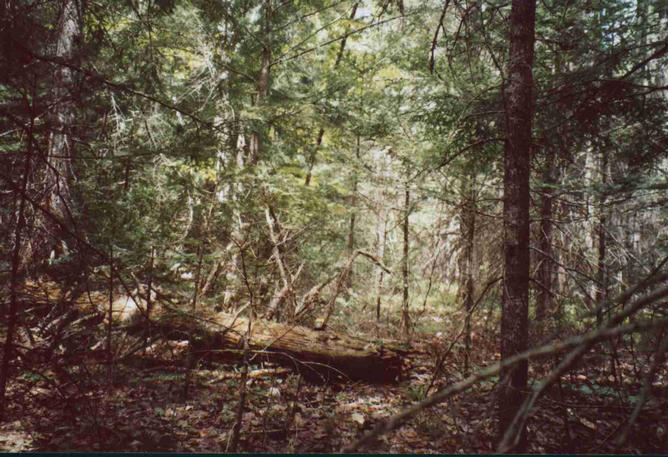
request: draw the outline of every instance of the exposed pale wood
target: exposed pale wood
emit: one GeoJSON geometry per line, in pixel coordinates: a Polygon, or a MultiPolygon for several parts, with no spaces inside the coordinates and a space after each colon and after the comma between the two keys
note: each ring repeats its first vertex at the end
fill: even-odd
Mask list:
{"type": "MultiPolygon", "coordinates": [[[[268,369],[257,369],[248,372],[247,377],[253,379],[265,377],[277,376],[287,374],[291,372],[291,370],[284,368],[270,368],[268,369]]],[[[217,372],[207,372],[205,376],[215,376],[215,378],[205,383],[209,385],[240,377],[242,373],[233,372],[221,374],[217,372]]],[[[196,373],[201,376],[203,372],[196,373]]]]}

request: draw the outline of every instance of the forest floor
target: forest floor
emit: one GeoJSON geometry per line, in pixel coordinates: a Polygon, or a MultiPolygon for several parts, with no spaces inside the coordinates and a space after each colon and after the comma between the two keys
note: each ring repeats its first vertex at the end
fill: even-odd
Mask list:
{"type": "MultiPolygon", "coordinates": [[[[0,451],[107,451],[224,452],[229,448],[239,397],[240,369],[232,365],[197,367],[187,377],[182,363],[148,368],[115,365],[111,374],[108,367],[90,363],[20,374],[10,383],[8,421],[0,425],[0,451]]],[[[353,442],[380,421],[423,399],[433,377],[436,354],[448,347],[457,333],[456,325],[436,337],[429,329],[442,324],[443,316],[435,312],[421,317],[423,331],[416,332],[404,379],[395,384],[375,384],[341,381],[325,383],[309,383],[290,371],[274,366],[251,365],[251,376],[247,383],[247,399],[238,451],[295,453],[334,452],[353,442]]],[[[664,453],[668,451],[668,377],[664,366],[652,386],[652,395],[629,434],[627,442],[620,446],[615,442],[625,428],[642,387],[635,370],[643,364],[638,353],[622,352],[617,377],[611,376],[599,349],[590,353],[584,363],[543,396],[528,421],[529,453],[664,453]]],[[[424,411],[362,452],[386,453],[492,453],[496,431],[494,389],[497,378],[490,378],[444,403],[424,411]]],[[[455,344],[429,392],[463,379],[463,345],[455,344]]],[[[483,339],[478,335],[493,334],[489,329],[475,328],[472,361],[474,370],[499,360],[496,338],[483,339]]],[[[546,375],[554,360],[531,364],[532,382],[546,375]]],[[[182,345],[172,344],[170,353],[175,360],[183,357],[182,345]]]]}

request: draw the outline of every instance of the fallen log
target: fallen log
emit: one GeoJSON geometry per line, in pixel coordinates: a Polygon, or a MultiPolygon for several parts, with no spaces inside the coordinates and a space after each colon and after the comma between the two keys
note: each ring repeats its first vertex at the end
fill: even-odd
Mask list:
{"type": "MultiPolygon", "coordinates": [[[[308,377],[325,380],[340,377],[346,379],[379,382],[394,382],[400,379],[405,358],[408,352],[395,342],[373,342],[329,331],[316,331],[302,326],[272,322],[261,319],[254,319],[251,324],[249,343],[252,354],[252,362],[268,360],[296,370],[308,377]]],[[[125,332],[141,337],[118,357],[130,359],[148,344],[161,338],[171,340],[188,340],[196,356],[226,359],[231,359],[240,354],[244,335],[248,330],[249,319],[225,313],[221,313],[208,317],[182,312],[165,300],[154,313],[149,326],[143,298],[139,292],[134,299],[117,297],[113,304],[112,315],[116,324],[114,333],[125,332]]],[[[72,310],[83,310],[85,319],[74,322],[74,315],[68,316],[57,333],[61,334],[70,324],[81,323],[86,331],[91,331],[105,322],[108,297],[96,292],[76,297],[72,310]]],[[[48,283],[48,294],[35,286],[32,295],[46,296],[46,309],[54,308],[48,303],[63,294],[56,283],[48,283]]],[[[182,345],[180,350],[170,349],[179,359],[187,348],[182,345]]],[[[59,324],[61,320],[51,319],[49,329],[59,324]]],[[[92,351],[106,343],[101,338],[92,351]]],[[[75,325],[77,333],[81,325],[75,325]]]]}
{"type": "MultiPolygon", "coordinates": [[[[326,331],[316,331],[302,326],[285,324],[256,319],[251,322],[249,344],[255,361],[268,360],[292,368],[307,377],[321,378],[325,380],[340,377],[352,380],[363,380],[375,382],[395,382],[400,379],[404,359],[408,351],[392,345],[377,344],[358,338],[326,331]]],[[[191,315],[167,313],[163,316],[153,329],[160,329],[167,338],[186,339],[190,340],[192,348],[198,356],[212,356],[227,359],[240,353],[244,336],[249,329],[249,322],[247,318],[220,312],[212,318],[195,318],[191,315]]]]}

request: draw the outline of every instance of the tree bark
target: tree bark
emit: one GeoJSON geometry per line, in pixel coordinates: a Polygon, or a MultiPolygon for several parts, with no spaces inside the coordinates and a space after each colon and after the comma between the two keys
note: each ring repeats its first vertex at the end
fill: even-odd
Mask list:
{"type": "MultiPolygon", "coordinates": [[[[535,27],[535,0],[513,0],[510,18],[510,62],[504,97],[505,108],[504,183],[504,252],[505,257],[501,328],[501,361],[526,350],[528,341],[529,240],[529,182],[533,113],[533,78],[532,71],[534,55],[535,27]]],[[[528,364],[524,361],[501,371],[498,401],[500,436],[506,432],[524,399],[527,384],[528,364]]],[[[523,452],[526,448],[526,433],[522,430],[509,431],[518,437],[513,452],[523,452]]]]}
{"type": "Polygon", "coordinates": [[[250,335],[248,344],[255,358],[266,359],[291,367],[308,377],[331,378],[341,376],[353,379],[380,382],[394,382],[400,377],[402,361],[407,352],[387,345],[376,345],[365,340],[325,331],[316,331],[304,327],[255,319],[250,324],[249,333],[249,319],[219,312],[213,319],[195,319],[177,313],[172,316],[164,316],[154,328],[160,328],[168,338],[184,339],[193,337],[194,351],[209,352],[212,357],[221,358],[232,358],[238,356],[245,335],[250,335]],[[219,351],[226,348],[231,350],[219,351]]]}
{"type": "MultiPolygon", "coordinates": [[[[75,116],[72,95],[74,83],[74,71],[66,65],[58,65],[53,75],[52,105],[48,119],[51,128],[44,171],[47,205],[49,211],[63,223],[70,225],[74,223],[72,213],[72,197],[70,191],[70,184],[74,176],[72,165],[74,155],[71,132],[75,116]]],[[[57,35],[54,56],[70,63],[75,63],[80,33],[80,11],[77,0],[62,0],[57,25],[57,35]]],[[[50,221],[43,218],[37,224],[44,226],[51,237],[39,243],[30,243],[34,246],[42,246],[35,254],[35,261],[40,262],[49,257],[52,251],[58,257],[66,248],[60,228],[50,221]]]]}
{"type": "MultiPolygon", "coordinates": [[[[607,298],[607,288],[606,255],[606,233],[607,227],[606,211],[607,191],[603,190],[599,197],[599,221],[597,229],[598,235],[597,283],[595,291],[595,303],[597,306],[607,298]]],[[[608,153],[604,147],[601,152],[600,167],[599,171],[602,185],[605,186],[607,181],[608,153]]],[[[603,321],[603,312],[601,308],[597,308],[597,325],[600,326],[603,321]]]]}
{"type": "Polygon", "coordinates": [[[246,334],[243,337],[243,364],[241,376],[239,384],[239,399],[237,407],[236,418],[232,433],[230,453],[237,452],[241,429],[243,424],[243,416],[246,404],[247,388],[246,383],[247,383],[249,367],[248,364],[249,359],[250,347],[248,342],[250,337],[251,327],[251,321],[249,321],[246,334]]]}
{"type": "MultiPolygon", "coordinates": [[[[378,231],[377,235],[378,241],[378,246],[377,257],[382,263],[386,246],[387,232],[387,221],[386,217],[382,217],[382,220],[379,220],[378,225],[378,231]]],[[[379,267],[378,272],[377,286],[376,315],[377,321],[379,324],[381,317],[381,299],[384,276],[384,270],[379,267]]]]}
{"type": "MultiPolygon", "coordinates": [[[[357,199],[358,179],[357,169],[355,167],[355,171],[353,172],[352,199],[351,205],[352,209],[349,222],[348,247],[349,255],[352,255],[355,249],[355,232],[357,199]]],[[[356,149],[356,156],[359,160],[360,152],[360,136],[357,134],[356,149]]],[[[351,271],[348,276],[348,281],[347,285],[348,289],[351,289],[353,284],[353,271],[351,271]]]]}
{"type": "Polygon", "coordinates": [[[407,183],[406,182],[404,197],[404,209],[403,232],[403,257],[402,266],[403,288],[402,315],[402,321],[405,339],[408,341],[410,340],[410,323],[409,300],[409,224],[410,202],[410,191],[407,183]]]}
{"type": "MultiPolygon", "coordinates": [[[[152,245],[150,249],[150,257],[149,262],[147,282],[146,289],[146,333],[145,348],[147,347],[151,339],[151,320],[150,318],[153,305],[152,299],[153,276],[155,249],[156,248],[152,245]]],[[[139,286],[138,291],[139,293],[139,286]]]]}
{"type": "Polygon", "coordinates": [[[12,264],[10,280],[10,300],[8,313],[6,317],[7,326],[0,377],[0,421],[4,420],[6,409],[6,387],[10,377],[10,365],[13,355],[13,347],[18,315],[18,291],[22,267],[21,251],[23,233],[26,222],[25,217],[26,193],[28,186],[32,163],[34,115],[30,121],[27,133],[27,151],[25,159],[22,181],[21,195],[16,195],[20,202],[18,209],[16,224],[14,232],[14,243],[12,257],[12,264]]]}
{"type": "MultiPolygon", "coordinates": [[[[271,56],[272,56],[270,43],[271,27],[271,17],[272,13],[271,6],[271,0],[264,0],[263,5],[263,19],[264,23],[263,38],[263,44],[261,56],[261,64],[259,76],[257,82],[257,94],[255,106],[259,107],[262,106],[269,89],[271,64],[271,56]]],[[[258,163],[262,150],[262,140],[259,127],[252,131],[249,148],[250,162],[252,165],[258,163]]]]}
{"type": "MultiPolygon", "coordinates": [[[[356,219],[356,214],[354,210],[350,216],[349,224],[348,245],[348,251],[350,255],[355,251],[354,235],[356,219]]],[[[353,272],[351,271],[348,276],[347,287],[349,289],[351,289],[353,284],[353,272]]],[[[354,191],[356,191],[356,181],[355,183],[354,191]]]]}
{"type": "Polygon", "coordinates": [[[475,176],[467,176],[464,188],[464,200],[461,212],[461,235],[464,240],[464,249],[462,255],[461,287],[463,299],[464,307],[466,314],[464,326],[464,337],[465,351],[464,370],[467,376],[470,372],[471,332],[471,313],[474,303],[474,278],[473,261],[475,234],[476,215],[475,176]]]}
{"type": "Polygon", "coordinates": [[[553,227],[554,197],[555,167],[556,157],[555,150],[553,145],[547,145],[545,163],[543,170],[543,181],[545,185],[542,190],[540,230],[539,235],[539,255],[540,261],[537,275],[538,289],[537,287],[536,308],[535,316],[537,321],[541,322],[545,320],[548,314],[554,311],[553,288],[553,270],[554,266],[553,259],[554,255],[553,250],[553,227]]]}
{"type": "Polygon", "coordinates": [[[113,361],[113,356],[112,337],[114,318],[113,319],[114,309],[114,267],[113,246],[110,242],[109,251],[109,273],[108,284],[109,288],[108,303],[108,317],[106,343],[107,361],[109,365],[110,374],[113,361]]]}
{"type": "Polygon", "coordinates": [[[194,280],[194,290],[192,302],[191,307],[194,311],[197,307],[197,303],[199,295],[200,289],[200,281],[202,265],[203,257],[203,249],[204,251],[201,240],[198,246],[197,251],[198,261],[197,268],[194,280]]]}

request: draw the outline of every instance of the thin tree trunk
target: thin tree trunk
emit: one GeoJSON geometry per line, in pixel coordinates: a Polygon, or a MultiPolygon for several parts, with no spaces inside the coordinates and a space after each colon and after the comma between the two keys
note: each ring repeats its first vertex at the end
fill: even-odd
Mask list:
{"type": "Polygon", "coordinates": [[[410,341],[410,328],[409,291],[409,224],[410,202],[410,191],[407,183],[406,182],[404,197],[404,210],[403,233],[403,260],[402,265],[403,287],[402,318],[405,340],[410,341]]]}
{"type": "MultiPolygon", "coordinates": [[[[350,216],[349,226],[348,243],[348,250],[349,254],[353,253],[355,249],[355,241],[354,237],[356,218],[356,214],[354,210],[350,216]]],[[[348,289],[352,289],[352,284],[353,272],[351,271],[348,277],[348,281],[347,285],[348,289]]],[[[357,186],[356,185],[357,183],[355,181],[354,191],[356,191],[357,186]]]]}
{"type": "MultiPolygon", "coordinates": [[[[378,224],[378,247],[377,256],[380,261],[383,262],[384,253],[386,245],[387,231],[386,229],[387,221],[384,217],[378,224]]],[[[380,322],[381,314],[381,298],[384,275],[384,270],[380,267],[378,271],[377,289],[376,312],[377,322],[380,322]]]]}
{"type": "Polygon", "coordinates": [[[252,319],[249,319],[247,332],[243,339],[243,363],[239,387],[239,399],[237,407],[235,423],[232,432],[230,452],[235,453],[237,450],[241,431],[243,423],[243,415],[246,406],[247,386],[248,373],[249,369],[248,365],[250,348],[249,343],[252,321],[252,319]]]}
{"type": "MultiPolygon", "coordinates": [[[[315,164],[317,153],[322,143],[322,140],[325,132],[323,127],[321,127],[318,132],[315,145],[310,154],[308,161],[308,166],[304,184],[308,187],[310,184],[312,177],[312,171],[315,164]]],[[[337,55],[333,68],[336,69],[342,59],[345,49],[347,38],[345,34],[341,41],[337,55]]],[[[354,20],[358,6],[358,2],[353,5],[349,19],[354,20]]],[[[358,140],[358,148],[359,146],[359,138],[358,140]]]]}
{"type": "Polygon", "coordinates": [[[18,302],[17,295],[19,284],[19,278],[21,270],[21,242],[25,225],[25,205],[26,201],[25,194],[28,188],[29,178],[31,170],[31,166],[33,145],[33,135],[34,117],[31,116],[30,124],[27,134],[27,151],[25,160],[21,190],[21,194],[17,196],[20,200],[14,234],[14,244],[12,258],[12,264],[10,282],[10,301],[8,313],[6,317],[7,327],[3,354],[2,367],[0,371],[0,421],[4,420],[5,414],[7,408],[6,401],[6,387],[10,377],[10,365],[13,355],[13,346],[17,322],[18,308],[18,302]]]}
{"type": "MultiPolygon", "coordinates": [[[[607,296],[606,248],[606,227],[607,223],[606,216],[606,209],[607,191],[603,190],[599,197],[599,222],[597,230],[598,232],[598,251],[597,274],[597,283],[595,291],[595,303],[597,307],[607,296]]],[[[604,147],[601,153],[600,164],[600,170],[601,184],[605,187],[607,179],[608,154],[604,147]]],[[[603,313],[602,309],[598,308],[597,315],[597,325],[600,326],[603,321],[603,313]]]]}
{"type": "Polygon", "coordinates": [[[225,265],[225,260],[220,260],[215,263],[215,265],[211,268],[210,272],[205,279],[200,291],[200,296],[206,296],[209,292],[214,286],[222,271],[225,265]]]}
{"type": "Polygon", "coordinates": [[[542,190],[541,209],[541,216],[539,238],[539,256],[540,260],[539,267],[537,274],[537,280],[539,284],[537,290],[535,319],[539,322],[543,322],[548,315],[554,311],[553,296],[553,271],[554,267],[553,260],[553,229],[554,191],[553,187],[555,180],[555,175],[554,177],[556,156],[554,148],[551,144],[546,149],[546,155],[545,164],[543,170],[543,181],[545,185],[542,190]]]}
{"type": "MultiPolygon", "coordinates": [[[[501,361],[526,350],[528,342],[529,237],[529,183],[533,112],[533,78],[532,71],[534,55],[535,27],[535,0],[513,0],[510,16],[510,62],[504,97],[505,107],[504,185],[504,249],[505,259],[501,327],[501,361]]],[[[501,371],[498,400],[500,434],[502,438],[523,402],[527,385],[528,363],[524,361],[501,371]]],[[[526,448],[525,430],[507,430],[517,440],[512,452],[523,452],[526,448]]]]}
{"type": "MultiPolygon", "coordinates": [[[[58,65],[53,75],[52,106],[48,119],[51,129],[49,137],[46,164],[44,169],[49,211],[65,224],[73,224],[72,207],[72,199],[70,191],[70,183],[73,177],[72,162],[74,154],[70,131],[75,117],[71,93],[74,85],[74,71],[66,65],[58,65]]],[[[76,0],[62,0],[57,26],[57,34],[54,57],[73,63],[76,53],[77,42],[80,35],[80,25],[79,6],[76,0]]],[[[67,248],[62,239],[60,227],[49,220],[43,219],[37,224],[44,226],[52,236],[49,241],[31,244],[43,246],[37,253],[36,261],[43,261],[53,252],[58,256],[67,248]]]]}
{"type": "MultiPolygon", "coordinates": [[[[352,211],[350,216],[348,240],[348,247],[349,255],[352,255],[355,249],[355,231],[357,199],[358,179],[356,168],[353,175],[352,198],[352,203],[351,201],[352,211]]],[[[360,136],[357,134],[356,149],[356,156],[359,160],[360,150],[360,136]]],[[[351,271],[348,277],[348,282],[347,287],[351,290],[353,283],[353,271],[351,271]]]]}
{"type": "Polygon", "coordinates": [[[148,274],[147,282],[146,303],[146,328],[145,349],[151,340],[151,320],[150,320],[152,308],[152,299],[151,295],[152,291],[153,274],[154,260],[155,247],[152,245],[151,247],[148,274]]]}
{"type": "Polygon", "coordinates": [[[113,251],[113,246],[110,240],[109,253],[109,265],[110,269],[109,276],[109,286],[108,309],[108,317],[106,349],[108,366],[109,370],[108,372],[109,376],[108,380],[111,385],[113,377],[113,351],[112,342],[113,320],[113,286],[114,274],[113,251]]]}
{"type": "MultiPolygon", "coordinates": [[[[601,151],[601,155],[599,163],[599,173],[602,184],[604,188],[599,196],[599,206],[598,211],[599,221],[597,230],[598,234],[598,255],[596,281],[595,293],[594,298],[597,309],[597,326],[600,327],[604,321],[603,309],[599,306],[606,301],[608,297],[608,293],[607,250],[607,212],[606,208],[607,198],[607,191],[604,187],[607,185],[609,161],[608,151],[604,147],[601,151]]],[[[618,373],[617,366],[618,362],[617,345],[619,340],[614,338],[609,341],[610,357],[610,373],[618,380],[618,373]]]]}
{"type": "Polygon", "coordinates": [[[284,263],[280,252],[279,245],[280,224],[272,206],[265,207],[265,213],[270,239],[272,246],[272,256],[278,267],[280,277],[283,284],[282,288],[277,288],[275,293],[271,300],[267,311],[264,317],[269,319],[281,313],[280,306],[285,298],[288,298],[287,318],[290,319],[294,318],[297,307],[296,298],[294,288],[294,281],[298,278],[304,264],[299,267],[297,273],[293,276],[289,270],[288,265],[284,263]]]}
{"type": "MultiPolygon", "coordinates": [[[[271,66],[271,59],[272,55],[270,43],[271,27],[271,17],[272,13],[271,6],[271,0],[264,0],[263,5],[264,22],[263,41],[263,46],[261,56],[261,65],[260,72],[257,83],[257,89],[256,106],[262,106],[269,89],[269,82],[271,66]]],[[[262,141],[260,131],[256,128],[251,135],[249,151],[251,164],[257,164],[260,158],[262,151],[262,141]]]]}
{"type": "Polygon", "coordinates": [[[348,260],[347,265],[342,270],[338,277],[334,290],[327,304],[326,308],[327,310],[322,326],[325,327],[334,311],[334,308],[338,295],[346,282],[346,277],[352,269],[354,262],[358,255],[361,255],[375,262],[381,269],[390,274],[391,272],[384,264],[383,266],[382,258],[376,257],[366,251],[356,250],[348,260]]]}
{"type": "Polygon", "coordinates": [[[316,160],[317,152],[321,146],[325,130],[321,127],[318,132],[316,139],[315,145],[313,148],[309,157],[308,164],[307,173],[305,179],[304,185],[308,187],[310,184],[312,177],[312,171],[316,160]]]}
{"type": "Polygon", "coordinates": [[[198,245],[198,264],[196,274],[195,273],[194,291],[192,303],[192,310],[194,311],[197,306],[197,302],[199,294],[201,272],[203,256],[203,249],[201,241],[198,245]]]}
{"type": "Polygon", "coordinates": [[[476,214],[475,187],[474,176],[468,176],[464,196],[465,200],[462,206],[462,214],[461,218],[462,224],[462,236],[465,240],[463,256],[463,267],[462,275],[464,308],[466,312],[464,340],[465,348],[464,371],[467,376],[470,371],[471,337],[471,313],[474,303],[474,276],[473,261],[475,234],[476,214]]]}

